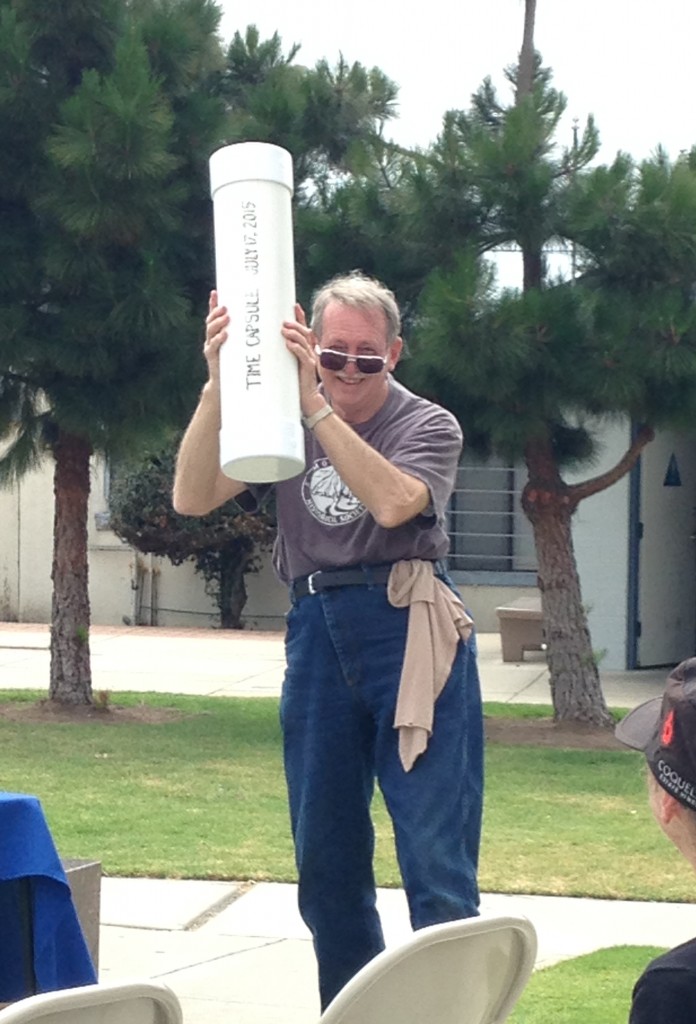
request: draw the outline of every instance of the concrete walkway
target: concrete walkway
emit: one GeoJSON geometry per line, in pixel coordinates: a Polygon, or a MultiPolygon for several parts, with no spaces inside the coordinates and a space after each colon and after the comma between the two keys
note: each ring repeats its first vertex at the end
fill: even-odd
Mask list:
{"type": "MultiPolygon", "coordinates": [[[[126,626],[122,627],[93,627],[89,634],[94,691],[167,692],[216,696],[274,696],[279,693],[284,669],[283,633],[249,632],[126,626]]],[[[502,663],[498,633],[487,633],[478,636],[480,674],[485,701],[550,704],[548,673],[543,652],[528,652],[521,663],[502,663]]],[[[49,626],[0,622],[0,689],[31,687],[47,690],[49,677],[49,626]]],[[[668,669],[601,673],[604,696],[610,706],[629,707],[662,692],[668,669]]]]}
{"type": "MultiPolygon", "coordinates": [[[[102,884],[100,978],[156,977],[166,981],[182,1000],[185,1024],[313,1024],[319,1016],[314,959],[310,939],[296,909],[296,886],[279,884],[104,878],[102,884]]],[[[186,693],[226,696],[277,696],[284,665],[282,634],[157,629],[145,627],[95,628],[90,637],[94,690],[186,693]]],[[[483,894],[483,914],[520,913],[532,919],[539,936],[538,966],[603,947],[621,944],[673,945],[696,935],[696,907],[690,904],[665,904],[483,894]]],[[[481,674],[485,700],[549,704],[548,675],[542,654],[527,654],[521,664],[502,664],[498,634],[479,636],[481,674]]],[[[47,626],[0,623],[0,688],[48,688],[49,663],[47,626]]],[[[608,704],[627,708],[661,692],[668,669],[628,673],[604,673],[601,680],[608,704]]],[[[405,897],[401,890],[380,890],[378,900],[388,943],[398,941],[409,933],[405,897]]]]}

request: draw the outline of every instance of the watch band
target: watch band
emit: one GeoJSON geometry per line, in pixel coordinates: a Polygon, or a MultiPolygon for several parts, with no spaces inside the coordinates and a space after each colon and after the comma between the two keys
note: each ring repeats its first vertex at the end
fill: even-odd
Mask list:
{"type": "Polygon", "coordinates": [[[308,429],[313,430],[317,423],[334,412],[333,408],[328,403],[309,417],[302,417],[303,425],[308,429]]]}

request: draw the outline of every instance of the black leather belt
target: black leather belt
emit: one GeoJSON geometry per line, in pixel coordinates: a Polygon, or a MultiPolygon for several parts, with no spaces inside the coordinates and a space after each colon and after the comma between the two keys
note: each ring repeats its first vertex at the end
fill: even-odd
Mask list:
{"type": "Polygon", "coordinates": [[[391,570],[391,564],[380,566],[366,566],[362,568],[352,568],[325,570],[320,570],[303,577],[294,580],[292,584],[292,592],[294,597],[298,599],[307,595],[319,593],[327,589],[347,586],[383,584],[387,584],[391,570]]]}
{"type": "MultiPolygon", "coordinates": [[[[388,564],[357,566],[325,570],[319,570],[304,577],[300,577],[292,581],[292,596],[297,599],[333,588],[362,585],[366,586],[375,585],[382,585],[388,582],[392,567],[392,563],[388,564]]],[[[443,560],[433,561],[434,572],[438,575],[443,575],[446,571],[446,565],[443,560]]]]}

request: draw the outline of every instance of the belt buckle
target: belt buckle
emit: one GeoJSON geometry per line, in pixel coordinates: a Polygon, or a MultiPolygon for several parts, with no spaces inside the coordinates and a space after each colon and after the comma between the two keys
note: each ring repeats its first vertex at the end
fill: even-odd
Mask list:
{"type": "Polygon", "coordinates": [[[314,578],[319,575],[320,571],[315,571],[307,576],[307,586],[309,595],[313,595],[318,592],[314,585],[314,578]]]}

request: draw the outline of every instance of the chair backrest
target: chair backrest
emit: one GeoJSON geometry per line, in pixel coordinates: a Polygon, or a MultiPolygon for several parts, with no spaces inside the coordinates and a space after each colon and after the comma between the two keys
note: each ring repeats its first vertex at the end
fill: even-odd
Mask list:
{"type": "Polygon", "coordinates": [[[165,984],[147,981],[104,983],[54,991],[27,997],[10,1004],[0,1012],[0,1024],[29,1024],[36,1021],[42,1024],[182,1024],[182,1013],[178,998],[165,984]]]}
{"type": "Polygon", "coordinates": [[[535,928],[525,917],[496,916],[471,918],[429,927],[417,931],[405,942],[378,955],[351,980],[324,1011],[319,1024],[499,1024],[507,1018],[524,987],[534,966],[537,944],[535,928]]]}

